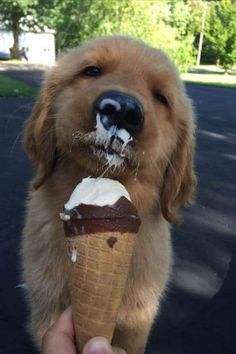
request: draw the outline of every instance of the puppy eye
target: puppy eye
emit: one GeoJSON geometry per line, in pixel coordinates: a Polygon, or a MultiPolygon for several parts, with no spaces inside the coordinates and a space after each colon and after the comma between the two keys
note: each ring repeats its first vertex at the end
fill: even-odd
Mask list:
{"type": "Polygon", "coordinates": [[[169,106],[168,102],[165,96],[158,92],[155,92],[154,94],[154,98],[161,103],[167,107],[169,106]]]}
{"type": "Polygon", "coordinates": [[[101,69],[97,66],[89,66],[85,68],[82,72],[83,75],[85,76],[96,77],[101,75],[101,69]]]}

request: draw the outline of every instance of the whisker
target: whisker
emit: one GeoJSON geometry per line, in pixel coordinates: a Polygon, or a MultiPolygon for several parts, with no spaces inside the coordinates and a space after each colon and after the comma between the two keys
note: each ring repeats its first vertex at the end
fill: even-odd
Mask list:
{"type": "Polygon", "coordinates": [[[18,142],[21,142],[21,140],[17,140],[22,136],[23,132],[24,131],[20,131],[17,135],[11,147],[10,152],[10,156],[11,156],[15,147],[18,142]]]}
{"type": "Polygon", "coordinates": [[[134,181],[138,180],[137,179],[140,166],[140,161],[137,157],[137,164],[134,171],[134,181]]]}
{"type": "Polygon", "coordinates": [[[175,169],[172,163],[168,157],[163,151],[162,154],[164,158],[168,164],[168,165],[172,171],[174,175],[175,178],[177,178],[177,174],[175,169]]]}
{"type": "Polygon", "coordinates": [[[102,173],[99,177],[101,177],[101,178],[105,176],[111,168],[111,166],[107,163],[109,162],[107,162],[104,167],[106,167],[107,164],[107,167],[102,173]]]}

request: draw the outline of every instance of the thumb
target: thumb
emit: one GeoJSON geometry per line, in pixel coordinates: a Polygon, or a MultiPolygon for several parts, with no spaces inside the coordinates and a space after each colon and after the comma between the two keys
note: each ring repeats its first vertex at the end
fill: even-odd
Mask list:
{"type": "Polygon", "coordinates": [[[68,308],[60,317],[53,326],[49,328],[49,329],[46,333],[43,338],[42,347],[42,354],[55,354],[53,353],[60,354],[76,354],[76,351],[74,341],[74,331],[72,321],[72,313],[71,308],[68,308]]]}
{"type": "Polygon", "coordinates": [[[94,337],[88,341],[84,347],[83,352],[82,354],[113,354],[111,346],[107,340],[105,338],[101,337],[94,337]]]}
{"type": "Polygon", "coordinates": [[[94,337],[87,342],[83,350],[83,353],[81,354],[126,354],[126,353],[123,349],[111,347],[111,346],[107,340],[105,338],[101,337],[94,337]]]}

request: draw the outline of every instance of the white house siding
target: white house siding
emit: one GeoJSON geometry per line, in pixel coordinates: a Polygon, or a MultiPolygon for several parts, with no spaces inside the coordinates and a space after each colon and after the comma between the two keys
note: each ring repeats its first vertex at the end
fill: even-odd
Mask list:
{"type": "Polygon", "coordinates": [[[4,30],[0,30],[0,52],[4,52],[4,53],[8,54],[10,53],[9,49],[12,45],[13,43],[13,37],[12,33],[4,30]]]}
{"type": "MultiPolygon", "coordinates": [[[[55,61],[55,40],[54,33],[43,33],[23,32],[20,36],[19,41],[19,45],[20,49],[24,47],[29,63],[35,63],[39,64],[52,65],[55,61]]],[[[10,53],[8,52],[13,45],[13,36],[11,32],[3,30],[0,30],[0,52],[10,53]]]]}

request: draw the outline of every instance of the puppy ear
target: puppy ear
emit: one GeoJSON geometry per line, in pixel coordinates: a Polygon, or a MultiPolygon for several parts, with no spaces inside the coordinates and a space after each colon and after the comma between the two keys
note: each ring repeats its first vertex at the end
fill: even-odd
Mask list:
{"type": "Polygon", "coordinates": [[[45,84],[41,90],[34,107],[31,115],[26,122],[23,140],[23,146],[28,156],[37,164],[37,173],[33,185],[35,189],[41,186],[52,171],[55,160],[56,144],[54,129],[54,120],[52,114],[52,105],[56,89],[56,84],[55,80],[46,80],[45,84]]]}
{"type": "Polygon", "coordinates": [[[181,217],[178,212],[178,210],[184,203],[191,202],[196,186],[196,177],[194,169],[194,156],[195,148],[194,121],[192,109],[189,105],[186,109],[184,114],[188,115],[187,119],[181,121],[177,130],[178,132],[177,145],[167,166],[164,178],[164,182],[161,197],[161,204],[163,216],[171,223],[181,223],[181,217]]]}

